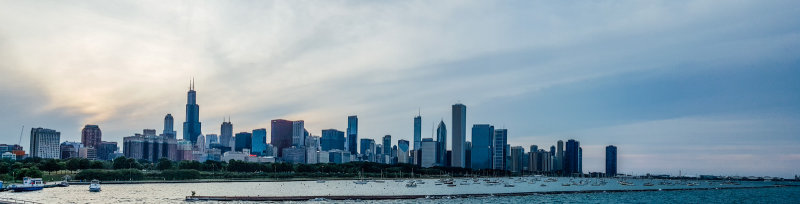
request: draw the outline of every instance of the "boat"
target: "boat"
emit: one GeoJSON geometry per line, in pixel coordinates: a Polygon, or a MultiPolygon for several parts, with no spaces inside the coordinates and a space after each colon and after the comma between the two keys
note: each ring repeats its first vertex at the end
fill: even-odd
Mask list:
{"type": "Polygon", "coordinates": [[[414,188],[417,187],[417,184],[413,182],[410,182],[406,184],[406,187],[410,188],[414,188]]]}
{"type": "Polygon", "coordinates": [[[327,181],[323,180],[317,180],[316,183],[324,183],[327,181]]]}
{"type": "Polygon", "coordinates": [[[36,178],[24,177],[23,179],[23,183],[18,185],[10,185],[9,189],[15,192],[32,191],[36,191],[41,190],[44,188],[44,184],[41,178],[36,178]]]}
{"type": "Polygon", "coordinates": [[[566,183],[562,183],[562,186],[569,186],[572,184],[566,183]]]}
{"type": "Polygon", "coordinates": [[[505,184],[504,187],[515,187],[515,185],[511,184],[505,184]]]}
{"type": "Polygon", "coordinates": [[[359,172],[359,174],[360,180],[352,181],[356,184],[360,184],[361,185],[366,184],[369,182],[363,178],[362,172],[359,172]]]}
{"type": "Polygon", "coordinates": [[[458,185],[453,184],[449,184],[446,186],[450,187],[454,187],[458,185]]]}
{"type": "Polygon", "coordinates": [[[648,183],[650,182],[643,184],[643,186],[654,186],[654,184],[652,183],[648,183]]]}
{"type": "Polygon", "coordinates": [[[547,185],[543,183],[544,184],[539,185],[542,187],[546,187],[547,185]]]}
{"type": "Polygon", "coordinates": [[[385,181],[383,180],[375,180],[372,182],[379,183],[385,183],[385,181]]]}
{"type": "Polygon", "coordinates": [[[95,179],[96,180],[92,180],[89,186],[90,193],[91,192],[101,192],[100,181],[95,179]]]}

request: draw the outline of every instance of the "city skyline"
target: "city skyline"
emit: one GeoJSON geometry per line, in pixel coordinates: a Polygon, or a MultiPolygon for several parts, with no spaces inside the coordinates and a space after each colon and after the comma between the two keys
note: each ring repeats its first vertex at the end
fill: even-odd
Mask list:
{"type": "MultiPolygon", "coordinates": [[[[488,124],[507,131],[510,146],[536,145],[545,150],[559,140],[575,139],[581,142],[584,172],[603,172],[606,145],[619,146],[618,171],[624,173],[759,175],[790,177],[800,168],[800,90],[797,48],[798,23],[797,2],[738,2],[722,5],[707,1],[678,4],[663,2],[638,2],[622,5],[603,1],[591,6],[566,3],[540,7],[523,1],[514,6],[487,5],[479,2],[455,4],[392,2],[363,5],[363,9],[329,2],[317,7],[297,3],[210,5],[183,5],[164,3],[157,9],[145,9],[152,5],[133,3],[124,8],[103,3],[80,5],[66,3],[4,2],[0,9],[0,23],[6,26],[0,34],[0,96],[7,100],[0,102],[0,143],[17,144],[21,125],[26,127],[21,144],[28,150],[30,128],[41,127],[60,131],[61,141],[81,141],[81,130],[86,124],[99,125],[104,141],[117,142],[142,130],[163,128],[165,114],[174,115],[175,132],[183,132],[180,123],[186,122],[186,81],[195,78],[203,134],[220,134],[221,118],[231,116],[234,133],[262,128],[272,132],[271,119],[303,120],[310,134],[320,136],[323,129],[347,130],[347,116],[358,115],[358,139],[379,139],[392,134],[393,143],[401,139],[414,142],[413,118],[421,111],[421,138],[436,138],[428,131],[435,122],[451,126],[451,104],[462,103],[469,107],[465,135],[470,142],[472,124],[488,124]],[[630,10],[648,10],[623,17],[615,13],[630,10]],[[379,11],[401,8],[391,15],[379,11]],[[384,24],[363,20],[381,18],[384,24]],[[272,17],[261,15],[266,10],[276,14],[272,17]],[[83,7],[106,8],[87,11],[83,7]]],[[[450,129],[447,148],[452,151],[450,129]]]]}

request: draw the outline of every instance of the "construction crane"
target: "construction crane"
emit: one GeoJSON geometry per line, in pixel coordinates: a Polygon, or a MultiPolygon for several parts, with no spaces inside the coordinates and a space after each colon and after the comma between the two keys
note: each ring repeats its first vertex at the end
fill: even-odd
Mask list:
{"type": "Polygon", "coordinates": [[[17,145],[21,145],[21,142],[24,130],[24,125],[23,125],[20,131],[19,140],[17,144],[17,145]]]}

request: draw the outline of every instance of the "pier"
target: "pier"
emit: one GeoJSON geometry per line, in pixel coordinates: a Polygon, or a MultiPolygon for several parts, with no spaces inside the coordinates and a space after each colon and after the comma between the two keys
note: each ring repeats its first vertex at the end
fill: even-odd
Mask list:
{"type": "Polygon", "coordinates": [[[481,197],[496,196],[522,196],[531,195],[554,194],[592,193],[634,192],[659,191],[677,191],[700,190],[733,189],[766,188],[786,187],[791,185],[771,185],[773,186],[725,187],[691,188],[669,189],[647,189],[625,190],[590,190],[568,191],[527,192],[509,193],[481,194],[464,194],[442,195],[329,195],[307,196],[186,196],[186,201],[295,201],[322,200],[390,200],[413,199],[430,199],[453,198],[481,197]]]}

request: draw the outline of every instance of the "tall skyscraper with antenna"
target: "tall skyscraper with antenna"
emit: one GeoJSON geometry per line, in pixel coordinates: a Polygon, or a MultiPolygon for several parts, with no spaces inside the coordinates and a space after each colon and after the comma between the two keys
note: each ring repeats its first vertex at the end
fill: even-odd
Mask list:
{"type": "Polygon", "coordinates": [[[419,150],[421,147],[421,115],[419,114],[415,117],[414,118],[414,126],[413,145],[413,150],[419,150]]]}
{"type": "Polygon", "coordinates": [[[201,124],[199,121],[199,106],[196,101],[196,92],[194,89],[194,79],[190,83],[189,90],[187,94],[186,116],[186,120],[183,124],[183,139],[191,142],[191,144],[195,144],[198,136],[202,134],[201,131],[201,124]]]}

